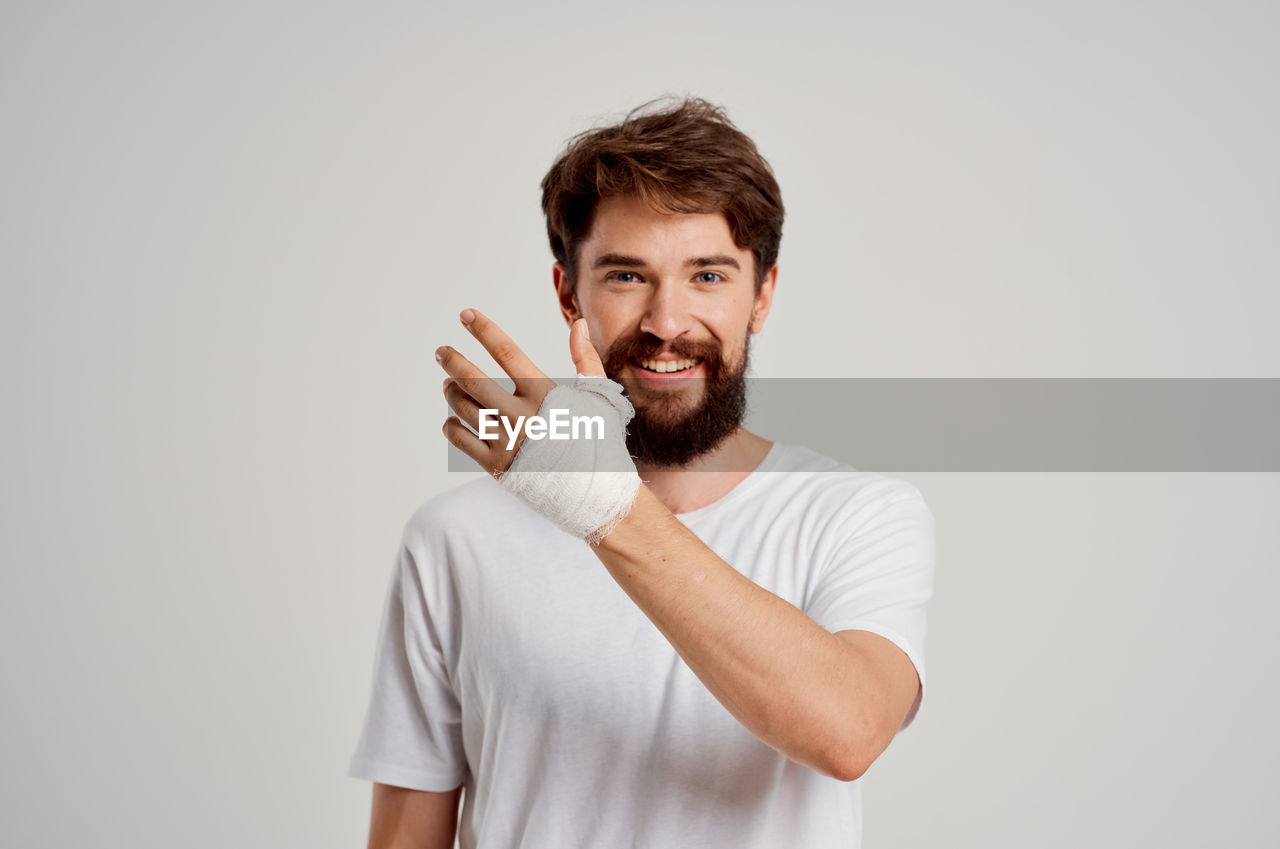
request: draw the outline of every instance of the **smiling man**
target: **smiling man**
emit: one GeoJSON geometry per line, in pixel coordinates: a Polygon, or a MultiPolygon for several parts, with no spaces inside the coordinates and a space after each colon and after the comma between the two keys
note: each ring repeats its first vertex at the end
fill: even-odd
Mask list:
{"type": "MultiPolygon", "coordinates": [[[[766,453],[769,444],[739,427],[746,410],[746,376],[750,335],[762,329],[776,281],[776,264],[757,279],[752,251],[737,246],[724,214],[675,213],[659,210],[636,194],[602,198],[596,206],[592,231],[577,249],[578,258],[555,263],[553,274],[563,313],[570,322],[581,316],[608,348],[602,359],[606,375],[625,384],[636,411],[627,442],[639,465],[656,469],[710,468],[716,464],[715,450],[750,449],[754,460],[738,468],[753,468],[766,453]]],[[[780,197],[776,214],[781,225],[780,197]]]]}
{"type": "Polygon", "coordinates": [[[453,416],[443,426],[446,437],[492,475],[427,501],[408,522],[385,604],[370,707],[350,774],[375,782],[369,846],[449,847],[457,834],[462,847],[850,847],[861,840],[860,778],[919,709],[923,693],[923,639],[934,568],[933,519],[919,492],[908,483],[856,470],[800,446],[770,441],[743,428],[750,336],[762,331],[773,301],[783,209],[776,181],[754,144],[709,103],[691,99],[656,110],[642,107],[619,124],[575,137],[543,181],[543,203],[554,262],[553,279],[578,380],[557,387],[488,316],[470,308],[459,318],[515,385],[505,392],[484,369],[448,346],[437,351],[453,416]],[[481,419],[546,417],[562,406],[610,420],[602,445],[480,439],[481,419]]]}

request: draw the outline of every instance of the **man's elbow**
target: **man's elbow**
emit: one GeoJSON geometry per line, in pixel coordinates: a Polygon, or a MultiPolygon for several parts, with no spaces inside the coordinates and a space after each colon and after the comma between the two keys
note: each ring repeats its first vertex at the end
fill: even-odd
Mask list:
{"type": "Polygon", "coordinates": [[[868,771],[872,764],[887,747],[893,735],[879,731],[843,741],[840,744],[829,746],[823,754],[821,772],[840,781],[848,782],[859,779],[868,771]]]}
{"type": "Polygon", "coordinates": [[[868,759],[851,755],[839,755],[829,759],[823,772],[829,776],[843,782],[850,782],[861,778],[869,768],[872,761],[868,759]]]}

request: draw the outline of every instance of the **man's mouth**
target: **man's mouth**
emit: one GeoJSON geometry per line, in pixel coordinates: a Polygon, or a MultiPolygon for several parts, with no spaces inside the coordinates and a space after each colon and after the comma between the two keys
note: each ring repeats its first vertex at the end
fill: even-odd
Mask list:
{"type": "Polygon", "coordinates": [[[631,362],[645,371],[660,374],[672,374],[691,370],[703,361],[699,358],[686,358],[672,360],[636,359],[631,362]]]}

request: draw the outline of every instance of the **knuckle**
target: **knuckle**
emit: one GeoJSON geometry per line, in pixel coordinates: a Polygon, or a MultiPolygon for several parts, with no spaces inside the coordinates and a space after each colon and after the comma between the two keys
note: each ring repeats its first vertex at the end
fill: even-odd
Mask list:
{"type": "Polygon", "coordinates": [[[457,383],[453,382],[446,391],[445,395],[449,406],[456,410],[467,402],[469,397],[457,383]]]}

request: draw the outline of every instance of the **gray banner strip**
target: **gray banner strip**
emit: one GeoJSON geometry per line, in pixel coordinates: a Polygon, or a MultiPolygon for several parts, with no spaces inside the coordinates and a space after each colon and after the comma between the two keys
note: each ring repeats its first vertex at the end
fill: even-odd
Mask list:
{"type": "MultiPolygon", "coordinates": [[[[865,471],[1018,472],[1280,472],[1280,378],[754,378],[749,380],[747,428],[771,440],[803,445],[865,471]]],[[[476,464],[450,446],[450,471],[475,471],[476,464]]]]}

